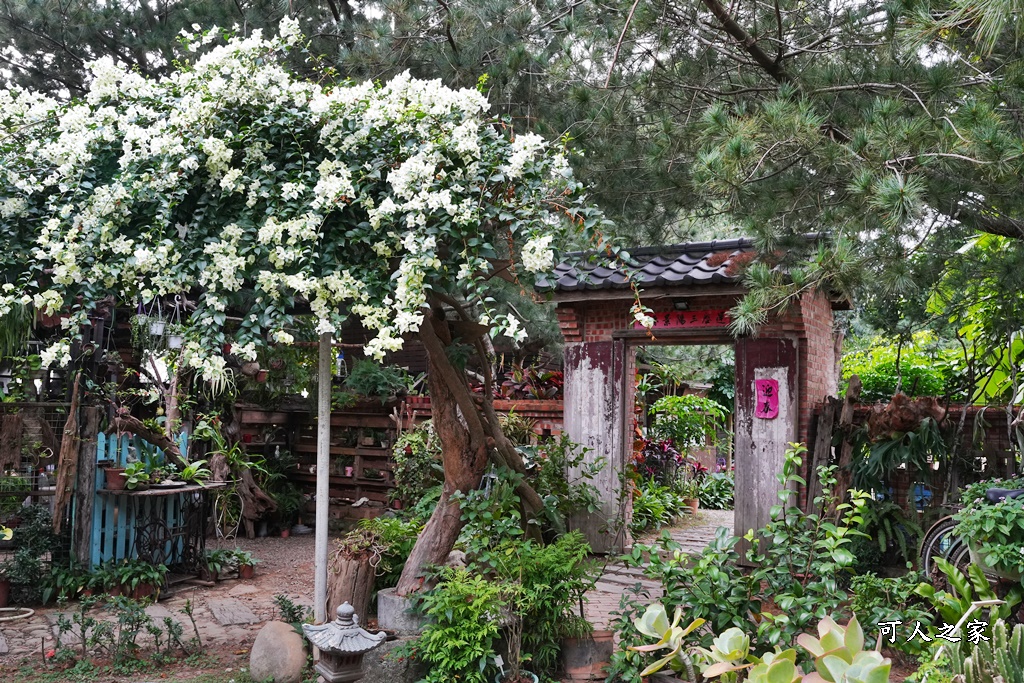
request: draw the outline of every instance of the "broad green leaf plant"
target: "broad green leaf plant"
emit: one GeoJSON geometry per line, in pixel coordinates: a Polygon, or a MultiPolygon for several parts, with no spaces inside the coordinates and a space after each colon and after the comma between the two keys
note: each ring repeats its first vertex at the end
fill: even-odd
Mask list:
{"type": "Polygon", "coordinates": [[[796,641],[813,659],[815,671],[806,675],[797,664],[797,651],[792,648],[782,650],[777,646],[774,651],[755,656],[750,650],[751,640],[740,628],[731,627],[714,638],[710,650],[694,647],[687,649],[684,640],[687,635],[704,624],[703,619],[696,619],[685,628],[679,626],[682,611],[678,607],[670,625],[662,603],[652,603],[633,626],[644,635],[659,639],[657,643],[628,648],[637,652],[670,651],[667,655],[648,666],[640,675],[647,676],[668,667],[675,671],[687,672],[688,680],[697,680],[693,673],[697,664],[705,680],[720,678],[723,683],[736,683],[742,680],[752,683],[887,683],[892,663],[876,651],[864,651],[864,633],[855,617],[844,627],[839,625],[828,615],[817,623],[818,638],[803,632],[796,641]]]}
{"type": "Polygon", "coordinates": [[[420,329],[429,292],[447,292],[474,306],[481,324],[518,342],[525,337],[523,322],[487,297],[487,280],[506,267],[517,279],[552,268],[557,244],[600,226],[601,215],[587,207],[562,150],[534,134],[514,134],[509,123],[489,117],[487,99],[476,89],[455,90],[403,74],[386,83],[333,83],[310,57],[308,71],[321,80],[304,80],[290,70],[288,57],[303,54],[305,43],[295,20],[284,18],[277,37],[265,38],[258,29],[243,39],[215,29],[181,35],[186,56],[169,76],[156,80],[125,70],[107,57],[92,63],[90,88],[83,99],[65,102],[24,90],[0,91],[0,317],[25,304],[46,315],[66,314],[62,335],[41,353],[44,366],[69,364],[73,340],[102,300],[133,306],[181,294],[188,300],[183,347],[170,358],[219,387],[228,385],[225,343],[239,360],[252,361],[263,343],[292,343],[296,310],[310,312],[318,333],[335,332],[350,315],[373,333],[364,350],[376,359],[403,346],[403,335],[420,329]]]}

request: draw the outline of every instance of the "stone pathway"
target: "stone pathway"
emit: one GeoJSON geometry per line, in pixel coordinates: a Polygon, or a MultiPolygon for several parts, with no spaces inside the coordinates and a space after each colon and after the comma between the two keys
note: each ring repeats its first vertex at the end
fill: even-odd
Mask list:
{"type": "MultiPolygon", "coordinates": [[[[585,615],[597,630],[608,629],[615,618],[612,612],[617,611],[623,595],[638,585],[653,597],[661,596],[660,583],[644,577],[642,569],[627,567],[618,561],[608,564],[592,591],[588,592],[585,615]]],[[[698,512],[697,518],[692,520],[687,519],[685,525],[668,529],[672,538],[682,546],[682,552],[689,554],[699,554],[714,537],[719,526],[733,530],[733,511],[707,511],[703,510],[698,512]]],[[[645,543],[652,543],[664,530],[659,531],[639,541],[645,543]]]]}
{"type": "MultiPolygon", "coordinates": [[[[187,641],[196,634],[184,609],[187,601],[191,601],[197,628],[205,648],[221,646],[239,652],[250,647],[259,630],[265,622],[278,618],[278,610],[272,600],[274,591],[261,590],[238,580],[229,580],[212,587],[187,588],[160,602],[147,607],[146,612],[156,624],[162,627],[166,616],[183,626],[183,638],[187,641]]],[[[36,660],[57,646],[59,634],[57,620],[62,610],[52,607],[38,609],[30,618],[0,623],[0,671],[36,660]]],[[[65,633],[60,639],[63,645],[76,646],[81,642],[77,627],[73,632],[65,633]]],[[[115,614],[98,607],[89,614],[110,621],[116,620],[115,614]]],[[[290,598],[298,605],[311,605],[309,597],[290,594],[290,598]]],[[[140,642],[148,644],[150,637],[144,634],[140,636],[140,642]]],[[[69,618],[72,613],[63,609],[69,618]]]]}
{"type": "MultiPolygon", "coordinates": [[[[243,655],[250,647],[263,624],[280,616],[272,597],[277,593],[286,594],[296,605],[311,606],[312,562],[310,553],[300,553],[294,563],[260,574],[253,581],[229,580],[210,586],[189,587],[147,608],[147,612],[159,626],[167,616],[181,624],[186,641],[194,636],[192,624],[184,612],[186,601],[191,602],[196,625],[205,648],[219,648],[243,655]]],[[[35,661],[57,646],[57,618],[61,611],[69,612],[69,607],[38,609],[31,618],[0,623],[0,670],[13,670],[19,665],[35,661]]],[[[599,629],[607,628],[614,619],[611,612],[618,609],[622,595],[638,584],[653,596],[660,595],[661,585],[644,577],[641,570],[628,568],[616,561],[607,565],[594,590],[588,593],[585,615],[599,629]]],[[[687,553],[699,553],[713,537],[718,526],[732,527],[732,511],[701,511],[696,518],[669,532],[687,553]]],[[[98,618],[113,620],[116,616],[98,607],[92,614],[98,618]]],[[[79,634],[65,634],[65,643],[72,644],[79,642],[79,634]]],[[[149,636],[142,635],[139,640],[148,645],[149,636]]],[[[643,541],[650,542],[659,532],[643,541]]]]}

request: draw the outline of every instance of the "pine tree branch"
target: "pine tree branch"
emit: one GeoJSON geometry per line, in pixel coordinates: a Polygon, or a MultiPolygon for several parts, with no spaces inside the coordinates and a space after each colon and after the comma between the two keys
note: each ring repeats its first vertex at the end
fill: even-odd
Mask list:
{"type": "Polygon", "coordinates": [[[744,49],[766,73],[779,83],[789,83],[792,79],[779,63],[764,52],[758,44],[756,39],[752,36],[741,26],[737,22],[723,5],[717,0],[700,0],[708,8],[720,23],[723,29],[741,45],[744,49]]]}
{"type": "Polygon", "coordinates": [[[622,44],[639,2],[639,0],[634,0],[615,46],[612,59],[608,69],[604,88],[608,88],[615,65],[618,59],[622,44]]]}

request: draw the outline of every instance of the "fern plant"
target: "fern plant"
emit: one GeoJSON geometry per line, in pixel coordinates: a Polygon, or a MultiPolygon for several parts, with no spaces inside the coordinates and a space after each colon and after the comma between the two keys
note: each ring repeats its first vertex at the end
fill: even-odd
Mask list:
{"type": "Polygon", "coordinates": [[[890,500],[870,500],[861,511],[861,521],[855,528],[878,544],[879,553],[884,553],[891,549],[899,552],[900,561],[910,561],[915,557],[917,543],[923,532],[919,524],[907,515],[901,507],[890,500]]]}

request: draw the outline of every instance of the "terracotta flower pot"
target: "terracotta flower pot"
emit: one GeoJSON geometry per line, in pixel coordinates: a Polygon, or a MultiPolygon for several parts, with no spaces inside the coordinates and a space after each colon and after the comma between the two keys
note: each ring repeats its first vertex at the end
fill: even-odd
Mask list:
{"type": "Polygon", "coordinates": [[[239,578],[247,580],[253,578],[255,573],[255,565],[239,565],[239,578]]]}
{"type": "Polygon", "coordinates": [[[606,676],[602,669],[609,665],[614,649],[614,632],[606,630],[598,630],[583,638],[566,638],[562,639],[561,657],[562,665],[568,679],[574,681],[584,681],[603,680],[606,676]]]}
{"type": "Polygon", "coordinates": [[[131,590],[130,597],[135,600],[138,600],[152,596],[156,593],[157,587],[152,584],[142,583],[131,590]]]}
{"type": "Polygon", "coordinates": [[[104,469],[106,488],[109,490],[123,490],[126,488],[127,478],[124,473],[126,468],[109,467],[104,469]]]}
{"type": "Polygon", "coordinates": [[[280,533],[281,538],[288,538],[290,534],[290,530],[288,529],[282,529],[280,533]]]}
{"type": "Polygon", "coordinates": [[[685,498],[683,501],[685,505],[686,505],[690,508],[690,512],[692,515],[696,515],[699,507],[699,499],[695,498],[685,498]]]}

